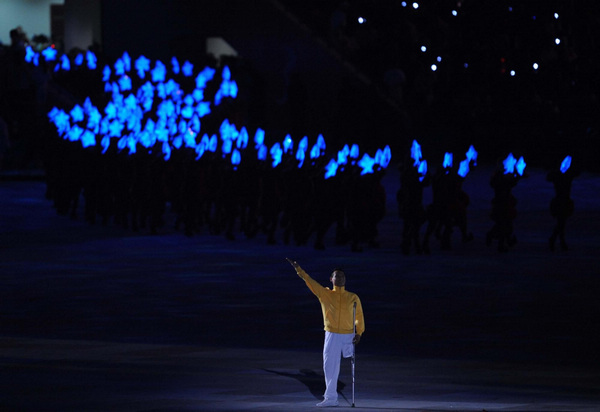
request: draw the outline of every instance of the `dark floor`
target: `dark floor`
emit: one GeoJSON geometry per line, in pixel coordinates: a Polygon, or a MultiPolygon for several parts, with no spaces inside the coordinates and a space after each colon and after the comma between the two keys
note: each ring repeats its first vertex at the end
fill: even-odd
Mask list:
{"type": "MultiPolygon", "coordinates": [[[[319,304],[283,258],[293,257],[315,278],[325,284],[332,268],[342,266],[348,275],[348,289],[362,296],[367,330],[357,350],[356,407],[364,410],[465,411],[597,411],[600,405],[599,308],[600,280],[600,175],[583,174],[573,182],[575,213],[568,223],[569,252],[550,252],[547,241],[553,222],[547,208],[554,193],[542,170],[535,170],[515,188],[519,213],[514,226],[519,243],[507,254],[485,245],[485,233],[490,229],[489,206],[493,194],[487,183],[492,169],[479,167],[467,178],[464,187],[470,196],[469,225],[476,239],[464,245],[455,233],[452,251],[442,251],[435,242],[430,256],[403,256],[400,252],[400,227],[395,201],[399,174],[392,168],[384,180],[388,198],[388,214],[379,227],[381,247],[353,254],[348,246],[335,246],[330,232],[324,252],[306,246],[266,245],[265,237],[232,241],[204,234],[189,238],[174,230],[171,219],[158,236],[93,225],[56,215],[40,181],[4,179],[0,183],[0,410],[63,411],[306,410],[320,400],[323,389],[321,364],[322,322],[319,304]]],[[[350,366],[345,364],[340,377],[341,404],[349,406],[352,396],[350,366]]]]}

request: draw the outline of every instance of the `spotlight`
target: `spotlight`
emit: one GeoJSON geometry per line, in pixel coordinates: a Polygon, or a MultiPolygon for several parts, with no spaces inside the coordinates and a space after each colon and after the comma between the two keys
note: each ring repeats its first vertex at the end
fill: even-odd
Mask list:
{"type": "Polygon", "coordinates": [[[515,70],[511,70],[510,73],[511,77],[514,77],[516,74],[515,70]]]}
{"type": "Polygon", "coordinates": [[[419,8],[419,3],[415,2],[412,4],[412,6],[415,10],[419,8]]]}
{"type": "Polygon", "coordinates": [[[560,38],[555,38],[555,44],[558,45],[562,42],[561,41],[560,38]]]}
{"type": "Polygon", "coordinates": [[[442,57],[440,56],[437,57],[437,62],[441,62],[442,61],[442,57]]]}
{"type": "Polygon", "coordinates": [[[452,10],[452,15],[456,17],[458,13],[457,12],[456,10],[452,10]]]}
{"type": "Polygon", "coordinates": [[[421,50],[422,52],[426,52],[427,51],[427,47],[425,46],[421,46],[421,50]]]}
{"type": "Polygon", "coordinates": [[[367,20],[362,17],[359,17],[358,19],[358,23],[361,24],[365,23],[366,21],[367,20]]]}
{"type": "Polygon", "coordinates": [[[437,65],[433,64],[431,66],[431,70],[435,72],[437,69],[438,68],[437,65]]]}
{"type": "Polygon", "coordinates": [[[534,63],[533,65],[533,69],[536,70],[538,70],[539,66],[538,63],[534,63]]]}
{"type": "Polygon", "coordinates": [[[557,19],[559,18],[559,14],[558,13],[554,13],[554,18],[557,19]]]}

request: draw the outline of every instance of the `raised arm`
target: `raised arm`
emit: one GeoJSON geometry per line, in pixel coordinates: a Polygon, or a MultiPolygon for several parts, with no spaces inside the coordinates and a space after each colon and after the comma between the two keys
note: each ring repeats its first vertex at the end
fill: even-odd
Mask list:
{"type": "Polygon", "coordinates": [[[293,266],[297,273],[299,277],[303,279],[307,285],[310,290],[318,297],[325,289],[325,288],[309,276],[300,266],[296,261],[286,258],[287,261],[293,266]]]}

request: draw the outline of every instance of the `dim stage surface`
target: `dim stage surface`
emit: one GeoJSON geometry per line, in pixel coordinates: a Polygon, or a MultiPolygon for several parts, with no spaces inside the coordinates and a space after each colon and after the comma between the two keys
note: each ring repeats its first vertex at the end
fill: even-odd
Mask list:
{"type": "MultiPolygon", "coordinates": [[[[597,410],[600,400],[598,333],[600,278],[600,176],[583,173],[573,183],[574,214],[567,224],[568,252],[547,249],[553,222],[548,210],[553,191],[542,170],[534,170],[514,188],[519,214],[514,224],[519,243],[507,254],[485,245],[485,232],[490,229],[489,208],[493,193],[488,184],[492,169],[481,167],[468,176],[463,189],[470,195],[469,226],[476,239],[464,245],[455,232],[452,251],[442,251],[434,240],[430,257],[400,254],[401,221],[394,200],[400,176],[391,168],[384,180],[388,200],[386,216],[379,226],[380,248],[353,253],[348,245],[335,246],[331,229],[323,252],[311,247],[279,244],[268,247],[265,236],[232,241],[205,233],[189,238],[174,229],[169,212],[166,224],[158,236],[89,224],[57,215],[44,197],[45,184],[34,181],[0,181],[0,316],[1,410],[62,410],[159,411],[194,410],[306,410],[314,407],[324,390],[321,365],[322,325],[319,303],[283,258],[294,258],[316,279],[325,284],[333,267],[343,267],[348,275],[348,289],[359,294],[363,303],[367,330],[357,350],[356,410],[489,411],[597,410]]],[[[351,406],[350,364],[345,362],[340,377],[340,407],[351,406]]],[[[424,203],[431,202],[427,188],[424,203]]]]}

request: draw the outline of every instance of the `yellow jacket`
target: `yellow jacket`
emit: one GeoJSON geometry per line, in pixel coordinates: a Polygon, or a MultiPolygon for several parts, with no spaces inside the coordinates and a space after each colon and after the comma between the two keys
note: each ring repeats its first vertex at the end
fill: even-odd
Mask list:
{"type": "Polygon", "coordinates": [[[309,276],[302,268],[298,267],[297,274],[304,280],[308,287],[318,298],[321,304],[324,322],[324,330],[335,333],[344,334],[349,334],[354,333],[353,322],[353,305],[356,301],[356,333],[362,335],[365,329],[364,317],[361,303],[359,297],[355,294],[345,290],[345,286],[334,286],[333,290],[323,286],[309,276]]]}

